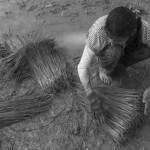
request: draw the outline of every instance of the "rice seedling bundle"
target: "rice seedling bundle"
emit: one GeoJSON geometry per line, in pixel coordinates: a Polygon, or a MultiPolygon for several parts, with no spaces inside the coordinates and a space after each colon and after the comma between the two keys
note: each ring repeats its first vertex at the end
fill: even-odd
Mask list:
{"type": "Polygon", "coordinates": [[[72,87],[76,84],[72,66],[67,62],[66,58],[62,49],[58,47],[58,46],[54,39],[49,37],[42,37],[37,34],[18,34],[16,35],[8,33],[10,34],[4,34],[1,46],[2,54],[3,52],[2,58],[2,62],[0,66],[0,73],[1,81],[0,79],[2,90],[5,84],[7,88],[7,83],[13,85],[11,88],[14,94],[7,96],[0,101],[0,123],[1,121],[0,129],[7,126],[20,122],[37,115],[40,113],[50,110],[52,103],[56,98],[56,95],[59,96],[59,94],[71,91],[72,87]],[[21,88],[25,86],[27,83],[27,88],[25,93],[19,93],[21,88]],[[15,95],[17,91],[19,94],[15,95]],[[32,85],[30,89],[30,84],[32,85]]]}
{"type": "Polygon", "coordinates": [[[10,36],[10,39],[8,35],[7,36],[8,42],[4,44],[5,46],[6,51],[10,51],[10,54],[2,60],[2,63],[0,67],[0,75],[2,83],[5,83],[9,81],[13,81],[14,83],[14,89],[15,89],[24,82],[28,80],[32,79],[36,80],[43,90],[48,91],[52,93],[65,90],[71,87],[71,83],[72,84],[74,79],[72,76],[72,71],[73,71],[70,66],[67,62],[62,50],[58,47],[54,39],[50,38],[32,38],[32,36],[27,35],[13,36],[15,37],[10,36]]]}
{"type": "Polygon", "coordinates": [[[47,111],[51,108],[52,104],[53,96],[51,95],[46,95],[41,93],[39,94],[35,94],[31,93],[27,95],[24,95],[18,96],[12,99],[12,97],[9,97],[9,99],[7,99],[7,101],[0,102],[0,129],[1,129],[8,126],[12,125],[19,122],[24,121],[37,115],[41,113],[43,113],[47,111]]]}
{"type": "Polygon", "coordinates": [[[101,103],[103,114],[104,120],[101,125],[104,130],[112,139],[118,143],[122,143],[129,139],[133,133],[135,133],[136,130],[140,125],[143,119],[144,106],[142,102],[143,91],[137,91],[133,89],[125,89],[116,87],[106,86],[100,86],[102,87],[97,87],[96,86],[95,91],[99,96],[102,101],[101,103]]]}

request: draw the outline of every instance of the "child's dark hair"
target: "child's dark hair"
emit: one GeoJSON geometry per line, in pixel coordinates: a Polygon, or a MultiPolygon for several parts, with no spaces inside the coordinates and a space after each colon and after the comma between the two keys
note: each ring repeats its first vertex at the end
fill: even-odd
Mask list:
{"type": "Polygon", "coordinates": [[[137,27],[137,21],[136,16],[129,8],[122,6],[118,7],[117,7],[114,9],[109,13],[107,18],[106,21],[105,27],[106,31],[109,31],[113,36],[120,37],[130,36],[134,31],[137,27]]]}

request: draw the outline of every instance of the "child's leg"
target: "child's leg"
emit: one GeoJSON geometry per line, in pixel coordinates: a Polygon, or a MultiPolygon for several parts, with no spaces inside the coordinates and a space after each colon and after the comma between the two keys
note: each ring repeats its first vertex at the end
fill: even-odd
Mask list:
{"type": "Polygon", "coordinates": [[[130,51],[127,55],[125,51],[125,54],[121,59],[120,61],[126,68],[141,61],[145,60],[149,58],[150,58],[150,48],[147,47],[149,46],[142,44],[141,45],[138,49],[137,49],[130,53],[130,51]]]}
{"type": "Polygon", "coordinates": [[[125,67],[121,64],[119,63],[111,74],[112,80],[112,85],[118,87],[124,88],[131,89],[135,88],[135,86],[132,79],[128,74],[125,67]]]}

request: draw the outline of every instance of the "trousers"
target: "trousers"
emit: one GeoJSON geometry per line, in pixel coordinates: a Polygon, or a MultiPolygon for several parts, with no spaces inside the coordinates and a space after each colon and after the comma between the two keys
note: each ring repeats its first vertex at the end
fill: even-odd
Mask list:
{"type": "Polygon", "coordinates": [[[122,63],[125,68],[126,68],[141,61],[145,60],[150,58],[150,48],[145,44],[141,44],[138,48],[134,49],[130,49],[129,47],[129,49],[125,49],[124,54],[125,55],[121,57],[120,61],[121,65],[122,63]]]}

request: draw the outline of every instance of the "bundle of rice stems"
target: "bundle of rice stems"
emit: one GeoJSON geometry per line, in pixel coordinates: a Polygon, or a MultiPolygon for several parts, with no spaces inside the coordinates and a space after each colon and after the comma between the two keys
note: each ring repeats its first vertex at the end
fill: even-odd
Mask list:
{"type": "MultiPolygon", "coordinates": [[[[10,106],[14,106],[10,111],[14,110],[14,112],[17,108],[16,114],[18,117],[26,119],[32,117],[32,118],[25,122],[21,122],[13,125],[14,122],[12,121],[13,126],[5,128],[2,129],[0,133],[1,135],[1,139],[0,141],[2,146],[5,146],[5,148],[0,148],[3,150],[7,148],[7,149],[11,149],[19,150],[20,148],[25,149],[41,149],[39,150],[48,149],[68,150],[75,149],[79,149],[79,147],[83,149],[86,147],[83,144],[83,140],[84,140],[82,135],[78,136],[73,135],[72,131],[74,131],[78,125],[79,121],[78,119],[79,115],[81,112],[81,104],[79,104],[80,100],[87,100],[86,99],[85,95],[81,95],[84,93],[84,90],[78,88],[74,91],[69,91],[62,93],[58,94],[60,96],[50,97],[48,103],[48,99],[43,101],[43,103],[39,101],[38,104],[42,103],[42,105],[45,101],[45,106],[50,107],[46,109],[48,110],[48,112],[40,114],[36,113],[39,115],[35,117],[30,116],[29,109],[30,111],[29,105],[30,101],[26,100],[32,95],[27,96],[23,96],[24,100],[29,102],[27,107],[25,107],[28,112],[26,112],[24,108],[24,111],[23,109],[20,116],[20,108],[18,112],[18,108],[20,104],[23,108],[24,103],[26,106],[26,103],[21,100],[21,96],[18,97],[13,99],[13,101],[19,101],[19,97],[21,101],[21,103],[20,101],[16,107],[16,105],[12,105],[10,106]],[[23,115],[25,114],[29,114],[25,117],[23,115]],[[12,143],[11,148],[8,145],[12,143]],[[8,140],[7,142],[5,138],[9,139],[8,140]],[[80,93],[79,95],[78,93],[78,89],[80,93]]],[[[7,122],[9,122],[11,117],[11,115],[9,115],[7,122]]],[[[34,96],[32,96],[31,101],[33,107],[32,99],[34,99],[34,96]]],[[[88,136],[87,137],[89,140],[92,138],[88,136]]],[[[13,114],[13,116],[14,120],[15,122],[15,118],[13,114]]],[[[80,127],[84,126],[83,123],[80,127]]],[[[42,109],[42,106],[39,108],[42,109]]],[[[10,100],[12,99],[8,99],[8,101],[10,100]]],[[[34,109],[31,110],[34,111],[34,109]]],[[[33,112],[30,113],[33,114],[33,112]]],[[[82,119],[81,122],[82,124],[82,119]]],[[[1,112],[0,115],[1,116],[1,112]]],[[[0,118],[1,121],[1,117],[0,118]]]]}
{"type": "Polygon", "coordinates": [[[70,89],[73,84],[74,80],[74,78],[71,72],[72,70],[70,66],[67,62],[62,50],[58,47],[54,39],[50,38],[36,38],[37,35],[33,37],[29,35],[31,34],[13,36],[8,34],[7,37],[8,38],[5,42],[5,47],[6,51],[10,52],[10,54],[2,60],[2,63],[0,67],[0,75],[2,83],[6,83],[9,81],[13,81],[14,85],[14,89],[15,89],[24,82],[28,80],[33,79],[37,81],[37,82],[41,87],[44,91],[48,91],[52,93],[65,90],[70,89]]]}
{"type": "Polygon", "coordinates": [[[106,86],[101,86],[99,87],[95,87],[95,91],[100,97],[102,101],[101,104],[104,117],[104,121],[100,124],[106,133],[116,142],[120,144],[123,143],[131,137],[131,136],[139,126],[142,122],[143,118],[144,107],[142,101],[143,92],[141,91],[137,91],[133,89],[125,89],[116,87],[106,86]]]}
{"type": "Polygon", "coordinates": [[[59,96],[60,92],[65,94],[66,92],[71,91],[76,83],[76,78],[73,74],[73,69],[71,65],[67,62],[66,58],[63,53],[64,53],[62,49],[58,47],[58,46],[54,39],[49,37],[42,37],[35,33],[23,34],[17,34],[17,35],[8,33],[4,35],[2,40],[3,52],[4,56],[1,63],[0,67],[1,87],[10,83],[14,85],[11,88],[13,93],[17,91],[21,92],[21,89],[26,83],[30,85],[30,84],[34,84],[31,90],[30,89],[24,94],[19,93],[20,96],[14,96],[10,94],[10,96],[6,96],[0,103],[0,119],[1,123],[0,128],[2,128],[22,121],[37,115],[41,113],[49,110],[53,100],[55,100],[56,95],[59,96]]]}
{"type": "Polygon", "coordinates": [[[13,53],[17,51],[21,48],[28,43],[35,41],[39,36],[38,37],[38,32],[33,32],[21,34],[14,34],[10,32],[8,33],[6,33],[2,35],[2,37],[0,47],[0,57],[4,58],[13,53]]]}
{"type": "Polygon", "coordinates": [[[9,56],[11,52],[5,49],[5,48],[1,43],[0,45],[0,57],[3,58],[8,56],[8,54],[9,56]]]}
{"type": "Polygon", "coordinates": [[[26,120],[39,114],[39,113],[43,113],[47,111],[51,108],[52,104],[53,95],[46,95],[41,93],[36,95],[32,93],[31,93],[27,95],[22,95],[14,98],[13,100],[12,97],[9,97],[9,99],[7,99],[7,101],[0,102],[0,129],[22,121],[26,120]]]}
{"type": "MultiPolygon", "coordinates": [[[[44,112],[52,111],[55,106],[56,105],[57,105],[62,108],[64,107],[64,110],[70,110],[67,112],[65,117],[67,117],[67,113],[72,119],[72,116],[75,110],[81,110],[85,108],[88,108],[88,105],[84,105],[85,100],[86,102],[86,98],[83,94],[83,90],[79,87],[74,88],[74,89],[59,93],[55,94],[40,90],[37,86],[33,89],[27,89],[31,86],[29,82],[28,85],[24,88],[29,90],[26,93],[22,94],[17,91],[18,93],[20,93],[15,96],[11,95],[6,97],[7,98],[0,99],[0,129],[1,129],[8,126],[30,119],[38,115],[42,116],[41,113],[46,113],[44,112]],[[65,106],[63,106],[64,104],[65,102],[65,106]]],[[[55,112],[59,111],[56,108],[55,112]]],[[[52,119],[52,117],[51,116],[47,117],[52,119]]]]}

